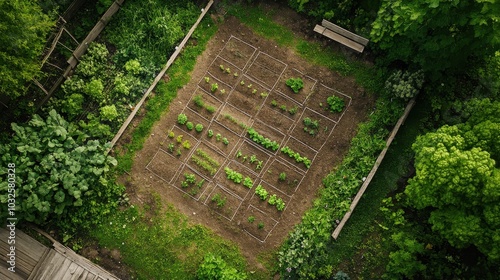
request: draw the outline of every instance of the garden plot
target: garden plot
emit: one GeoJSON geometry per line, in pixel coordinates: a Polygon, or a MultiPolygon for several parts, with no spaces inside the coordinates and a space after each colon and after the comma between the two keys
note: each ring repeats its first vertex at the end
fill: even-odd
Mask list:
{"type": "Polygon", "coordinates": [[[210,94],[217,99],[223,102],[225,102],[229,95],[229,94],[232,90],[232,86],[229,85],[218,79],[213,75],[207,72],[202,79],[198,82],[198,86],[204,90],[206,92],[210,94]]]}
{"type": "Polygon", "coordinates": [[[254,172],[258,175],[261,173],[271,157],[272,156],[260,148],[246,140],[240,145],[240,147],[233,154],[231,158],[235,160],[254,172]]]}
{"type": "MultiPolygon", "coordinates": [[[[206,68],[194,78],[193,89],[188,92],[189,97],[177,114],[168,119],[172,122],[165,125],[172,127],[146,168],[170,184],[184,197],[192,198],[191,202],[207,208],[207,213],[216,213],[224,217],[235,227],[239,228],[260,242],[265,242],[290,210],[295,213],[297,206],[293,198],[315,196],[309,188],[319,186],[323,174],[330,166],[323,165],[316,169],[318,155],[328,160],[328,154],[323,154],[325,144],[329,142],[352,101],[351,97],[322,84],[317,83],[317,79],[304,73],[316,73],[316,71],[302,72],[283,61],[236,37],[231,35],[214,58],[206,63],[206,68]],[[342,99],[341,110],[333,112],[329,107],[328,100],[332,95],[342,99]],[[296,94],[287,82],[290,78],[300,79],[301,87],[296,94]],[[183,114],[188,119],[179,123],[179,114],[183,114]],[[194,128],[189,128],[186,122],[191,122],[194,128]],[[196,129],[197,123],[202,126],[201,130],[196,129]]],[[[346,139],[343,145],[348,146],[350,139],[346,139]]],[[[175,204],[183,203],[180,198],[175,204]]]]}
{"type": "Polygon", "coordinates": [[[209,146],[205,143],[201,143],[200,145],[195,148],[189,159],[188,165],[194,170],[207,177],[210,178],[214,177],[219,171],[221,167],[224,163],[226,158],[223,154],[209,146]]]}
{"type": "Polygon", "coordinates": [[[288,164],[280,160],[274,159],[272,163],[267,167],[263,174],[263,180],[271,184],[282,192],[288,195],[288,196],[292,196],[297,190],[305,175],[288,164]]]}
{"type": "Polygon", "coordinates": [[[301,122],[298,122],[294,128],[291,133],[292,136],[300,140],[301,142],[306,143],[311,147],[316,150],[320,150],[333,131],[337,123],[327,118],[323,115],[308,108],[306,108],[301,118],[301,122]]]}
{"type": "Polygon", "coordinates": [[[209,143],[218,150],[222,152],[227,157],[231,152],[237,146],[241,136],[236,134],[223,125],[215,121],[213,121],[207,131],[204,137],[204,140],[209,143]]]}
{"type": "Polygon", "coordinates": [[[218,184],[212,191],[205,202],[205,205],[209,206],[209,207],[222,216],[231,221],[232,221],[237,211],[240,207],[242,203],[242,199],[234,195],[223,187],[218,184]]]}
{"type": "Polygon", "coordinates": [[[246,133],[246,128],[251,126],[253,121],[251,116],[238,109],[230,104],[226,103],[217,117],[217,121],[232,131],[239,135],[246,133]]]}
{"type": "Polygon", "coordinates": [[[303,105],[316,86],[317,80],[310,77],[304,74],[296,69],[291,69],[289,68],[285,70],[285,73],[281,77],[280,82],[277,84],[276,89],[279,92],[293,99],[299,103],[303,105]],[[296,79],[301,78],[302,86],[295,92],[291,87],[287,85],[290,79],[296,79]]]}
{"type": "Polygon", "coordinates": [[[175,124],[167,133],[167,135],[164,140],[160,144],[160,149],[169,154],[173,156],[178,160],[184,162],[188,159],[192,148],[198,144],[198,140],[194,137],[189,134],[185,133],[185,131],[181,129],[175,124]]]}
{"type": "Polygon", "coordinates": [[[283,94],[273,91],[270,95],[266,101],[265,107],[270,108],[282,114],[283,117],[291,119],[295,121],[300,118],[303,110],[303,106],[291,98],[287,97],[283,94]]]}
{"type": "Polygon", "coordinates": [[[244,212],[241,218],[242,222],[242,227],[244,231],[261,242],[265,242],[265,241],[271,233],[278,223],[278,221],[274,219],[265,213],[250,204],[244,212]]]}
{"type": "Polygon", "coordinates": [[[336,122],[339,122],[344,113],[349,107],[351,105],[352,99],[351,97],[334,89],[328,87],[322,84],[318,85],[315,89],[310,96],[310,101],[308,105],[310,109],[314,110],[322,114],[326,117],[336,122]],[[344,106],[337,105],[339,102],[344,104],[344,106]]]}
{"type": "Polygon", "coordinates": [[[256,183],[258,176],[249,169],[235,161],[231,161],[228,165],[224,167],[222,171],[218,174],[216,178],[220,185],[231,192],[241,199],[245,199],[252,189],[256,183]]]}
{"type": "Polygon", "coordinates": [[[222,105],[223,103],[215,98],[214,96],[208,93],[200,88],[197,88],[189,102],[188,106],[191,110],[196,112],[204,118],[209,121],[210,121],[215,117],[216,113],[222,105]]]}
{"type": "Polygon", "coordinates": [[[209,181],[210,180],[200,175],[197,171],[193,169],[188,166],[184,166],[177,175],[177,179],[174,181],[173,186],[182,192],[189,196],[198,201],[207,188],[209,181]]]}
{"type": "Polygon", "coordinates": [[[256,50],[255,46],[250,45],[236,37],[231,36],[227,43],[221,51],[219,56],[223,58],[227,61],[231,61],[233,65],[237,67],[240,72],[244,71],[243,70],[250,60],[250,59],[254,54],[256,50]]]}
{"type": "Polygon", "coordinates": [[[161,179],[168,183],[172,181],[175,176],[177,172],[183,165],[180,161],[173,156],[160,149],[156,153],[153,158],[145,168],[150,171],[161,179]],[[172,164],[176,162],[178,164],[172,164]]]}

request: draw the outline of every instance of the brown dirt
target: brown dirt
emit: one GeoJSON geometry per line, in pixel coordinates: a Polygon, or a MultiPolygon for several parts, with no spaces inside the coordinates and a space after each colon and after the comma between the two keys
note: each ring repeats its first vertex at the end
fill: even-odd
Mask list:
{"type": "MultiPolygon", "coordinates": [[[[357,125],[366,119],[367,112],[374,106],[374,100],[349,77],[344,77],[324,67],[310,64],[289,49],[280,47],[274,42],[256,35],[236,19],[228,16],[220,25],[218,33],[209,43],[204,53],[199,57],[190,83],[178,92],[178,97],[171,104],[169,110],[154,127],[142,150],[137,152],[131,172],[124,177],[132,202],[140,204],[153,192],[158,193],[164,203],[170,203],[190,218],[191,222],[211,228],[216,234],[237,244],[253,269],[263,268],[257,258],[278,248],[312,203],[322,185],[322,178],[341,161],[348,149],[351,138],[356,134],[357,125]],[[230,125],[228,119],[220,116],[226,113],[234,117],[236,121],[255,128],[263,135],[290,147],[313,160],[312,167],[308,169],[281,153],[268,150],[250,140],[238,126],[230,125]],[[213,177],[201,171],[190,159],[197,147],[210,150],[221,166],[213,177]],[[182,157],[168,151],[168,143],[176,140],[167,138],[167,132],[175,126],[175,134],[190,135],[191,150],[182,150],[182,157]],[[285,201],[287,207],[281,213],[254,194],[255,187],[259,184],[285,201]],[[326,96],[342,93],[348,105],[342,114],[333,114],[321,109],[319,102],[326,106],[326,96]],[[254,180],[254,187],[249,190],[226,179],[223,168],[228,165],[254,180]],[[193,196],[186,195],[192,188],[184,190],[179,186],[185,171],[196,173],[197,179],[206,179],[203,187],[193,196]],[[208,103],[217,107],[212,119],[206,112],[200,112],[190,103],[192,96],[200,93],[212,97],[208,103]],[[315,137],[303,132],[302,120],[306,115],[320,119],[320,125],[328,125],[326,131],[315,137]],[[246,152],[257,149],[256,155],[266,161],[260,171],[235,156],[239,149],[246,152]],[[184,111],[192,121],[203,123],[205,128],[201,135],[176,124],[177,115],[184,111]],[[298,94],[293,93],[283,84],[288,75],[303,77],[306,88],[298,94]],[[298,107],[295,115],[281,111],[270,104],[273,98],[290,107],[298,107]],[[212,200],[217,193],[227,198],[225,207],[217,207],[212,200]],[[217,132],[231,141],[227,146],[214,139],[217,132]],[[254,95],[251,89],[245,90],[240,83],[243,79],[246,87],[251,82],[259,91],[254,95]],[[281,183],[277,178],[280,172],[287,172],[287,180],[281,183]],[[221,63],[232,69],[230,74],[219,69],[221,63]],[[213,82],[218,82],[219,90],[212,92],[210,87],[213,82]],[[210,140],[207,136],[208,129],[213,129],[214,135],[210,140]],[[260,90],[267,92],[269,96],[260,96],[260,90]],[[252,223],[247,220],[251,215],[256,219],[252,223]],[[210,83],[205,82],[204,77],[210,77],[210,83]],[[280,113],[284,121],[279,123],[280,113]]],[[[310,32],[302,33],[304,20],[292,11],[281,7],[283,11],[275,15],[276,21],[289,26],[299,36],[311,39],[310,32]]],[[[130,138],[130,128],[119,143],[126,143],[130,138]]]]}

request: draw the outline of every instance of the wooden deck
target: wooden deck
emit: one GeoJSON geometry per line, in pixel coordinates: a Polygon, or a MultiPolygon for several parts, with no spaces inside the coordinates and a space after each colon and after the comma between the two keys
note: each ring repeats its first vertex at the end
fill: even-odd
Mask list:
{"type": "Polygon", "coordinates": [[[326,20],[323,20],[321,25],[317,25],[314,27],[314,31],[325,36],[346,46],[360,53],[362,53],[365,47],[369,42],[369,40],[351,32],[336,25],[326,20]]]}
{"type": "Polygon", "coordinates": [[[57,242],[53,244],[54,248],[48,248],[16,228],[15,248],[16,260],[15,273],[8,270],[7,255],[11,245],[7,243],[9,231],[4,228],[0,228],[0,279],[10,279],[14,280],[29,279],[38,280],[42,279],[53,280],[63,279],[88,280],[115,280],[119,279],[97,265],[77,254],[72,250],[57,242]]]}

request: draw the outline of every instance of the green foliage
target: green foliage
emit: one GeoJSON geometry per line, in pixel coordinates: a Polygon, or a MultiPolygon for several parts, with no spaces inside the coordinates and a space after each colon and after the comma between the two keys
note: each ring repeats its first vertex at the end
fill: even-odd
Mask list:
{"type": "Polygon", "coordinates": [[[301,78],[290,78],[286,80],[286,85],[290,87],[293,91],[295,93],[299,93],[299,92],[303,87],[304,86],[303,81],[301,78]]]}
{"type": "Polygon", "coordinates": [[[281,149],[281,150],[284,154],[289,156],[290,158],[295,159],[296,162],[298,163],[302,163],[307,167],[305,168],[310,168],[311,164],[311,160],[306,157],[302,157],[299,152],[294,152],[290,147],[286,146],[281,149]]]}
{"type": "Polygon", "coordinates": [[[218,208],[221,208],[225,206],[227,199],[225,196],[223,198],[221,194],[218,193],[214,195],[211,200],[213,201],[211,202],[215,202],[218,208]]]}
{"type": "Polygon", "coordinates": [[[202,132],[204,128],[202,124],[196,124],[195,129],[198,133],[201,133],[202,132]]]}
{"type": "Polygon", "coordinates": [[[194,126],[195,125],[191,122],[189,120],[186,124],[186,128],[189,130],[193,130],[194,126]]]}
{"type": "Polygon", "coordinates": [[[263,146],[268,149],[270,149],[274,151],[278,150],[279,146],[279,144],[275,141],[270,140],[270,139],[265,137],[257,132],[254,128],[249,128],[248,130],[248,134],[250,138],[251,139],[255,142],[263,146]]]}
{"type": "Polygon", "coordinates": [[[109,55],[109,52],[104,44],[94,42],[90,44],[88,49],[84,56],[83,55],[81,59],[77,68],[77,74],[82,76],[86,78],[100,77],[103,73],[106,68],[109,55]]]}
{"type": "Polygon", "coordinates": [[[207,153],[200,149],[197,149],[193,155],[192,154],[191,161],[192,161],[197,165],[208,172],[209,172],[209,174],[213,176],[217,171],[220,165],[217,161],[211,158],[207,153]]]}
{"type": "Polygon", "coordinates": [[[62,112],[67,114],[70,119],[71,119],[82,113],[82,108],[84,100],[84,99],[83,95],[77,93],[73,93],[75,94],[72,94],[66,99],[62,101],[61,110],[62,112]]]}
{"type": "Polygon", "coordinates": [[[410,278],[418,272],[423,271],[426,267],[418,258],[418,254],[423,253],[424,251],[424,245],[418,242],[414,237],[409,235],[405,232],[400,232],[392,235],[391,238],[393,243],[397,246],[398,250],[394,251],[389,254],[389,262],[387,266],[387,275],[394,278],[404,278],[408,277],[410,278]]]}
{"type": "Polygon", "coordinates": [[[385,88],[391,95],[395,96],[404,100],[408,100],[416,96],[422,87],[424,80],[424,75],[423,71],[419,71],[413,72],[397,70],[393,72],[385,82],[385,88]]]}
{"type": "Polygon", "coordinates": [[[211,92],[213,93],[217,91],[218,87],[219,87],[217,83],[213,83],[212,85],[211,83],[211,92]]]}
{"type": "Polygon", "coordinates": [[[286,179],[286,174],[287,173],[283,172],[279,174],[279,181],[285,181],[286,179]]]}
{"type": "Polygon", "coordinates": [[[234,183],[239,184],[241,183],[243,179],[243,175],[240,173],[229,168],[230,167],[225,167],[224,170],[227,176],[227,179],[232,180],[234,183]]]}
{"type": "Polygon", "coordinates": [[[190,1],[164,1],[154,0],[142,1],[132,0],[126,2],[120,12],[115,15],[112,20],[106,28],[104,34],[112,44],[117,47],[116,60],[122,63],[136,57],[145,68],[153,68],[148,70],[154,73],[168,58],[170,51],[173,51],[176,44],[182,39],[199,15],[199,9],[190,1]]]}
{"type": "Polygon", "coordinates": [[[209,129],[207,133],[207,135],[209,138],[213,137],[213,130],[209,129]]]}
{"type": "Polygon", "coordinates": [[[210,253],[205,256],[203,261],[200,265],[197,271],[197,279],[204,280],[242,280],[247,279],[246,274],[238,272],[235,268],[229,267],[225,261],[219,256],[216,256],[210,253]]]}
{"type": "Polygon", "coordinates": [[[249,223],[253,223],[255,221],[255,217],[253,216],[249,216],[247,219],[249,223]]]}
{"type": "Polygon", "coordinates": [[[0,42],[0,94],[16,98],[25,94],[25,86],[31,79],[36,78],[41,75],[39,58],[41,54],[46,41],[46,37],[54,24],[54,21],[47,15],[43,13],[37,2],[25,0],[13,0],[11,1],[0,1],[0,8],[0,42]]]}
{"type": "Polygon", "coordinates": [[[12,123],[14,134],[9,144],[0,145],[1,157],[0,174],[4,175],[0,182],[0,200],[3,206],[0,216],[5,220],[7,213],[7,167],[10,162],[16,165],[16,182],[19,184],[16,189],[16,197],[18,204],[16,208],[16,218],[20,221],[28,221],[43,225],[49,222],[55,223],[64,231],[72,233],[81,228],[87,229],[99,221],[118,205],[118,201],[123,189],[115,184],[109,174],[110,168],[118,163],[110,156],[104,155],[108,145],[102,145],[96,140],[91,140],[73,124],[68,123],[58,114],[53,109],[45,120],[35,114],[25,127],[12,123]]]}
{"type": "Polygon", "coordinates": [[[243,186],[247,187],[247,188],[251,189],[253,185],[253,182],[251,178],[247,177],[245,177],[243,181],[243,186]]]}
{"type": "Polygon", "coordinates": [[[255,190],[255,194],[259,196],[261,200],[265,201],[268,197],[268,193],[266,189],[261,186],[263,185],[258,185],[255,190]]]}
{"type": "Polygon", "coordinates": [[[327,97],[327,100],[328,108],[331,112],[335,113],[336,112],[342,112],[345,107],[345,103],[344,99],[334,95],[327,97]]]}
{"type": "Polygon", "coordinates": [[[484,1],[449,1],[423,0],[408,2],[399,0],[395,1],[383,0],[377,18],[372,24],[371,38],[379,47],[387,53],[387,62],[399,60],[423,70],[428,78],[435,81],[441,78],[445,74],[464,73],[474,59],[484,60],[485,57],[494,54],[500,43],[500,27],[500,6],[498,0],[484,1]]]}
{"type": "Polygon", "coordinates": [[[433,230],[440,233],[453,246],[457,248],[464,248],[471,245],[475,246],[492,261],[500,259],[500,242],[494,232],[500,225],[500,170],[496,167],[495,160],[499,158],[500,145],[498,140],[500,136],[500,102],[491,102],[487,100],[475,100],[468,104],[465,110],[469,115],[465,123],[452,126],[445,125],[436,131],[418,137],[414,144],[416,176],[410,180],[405,192],[411,205],[417,209],[426,209],[430,211],[429,221],[433,230]]]}
{"type": "Polygon", "coordinates": [[[111,121],[117,118],[118,114],[115,105],[109,105],[101,107],[100,111],[100,115],[102,119],[107,121],[111,121]]]}
{"type": "Polygon", "coordinates": [[[126,62],[124,67],[126,71],[132,73],[133,75],[137,75],[141,73],[142,69],[140,63],[137,59],[132,59],[126,62]]]}
{"type": "Polygon", "coordinates": [[[186,124],[186,123],[188,119],[187,115],[186,115],[182,113],[178,115],[177,120],[178,124],[182,125],[186,124]]]}
{"type": "Polygon", "coordinates": [[[103,89],[104,91],[104,86],[101,80],[97,79],[92,79],[89,83],[85,85],[84,92],[94,100],[99,102],[103,100],[104,98],[104,94],[103,89]]]}

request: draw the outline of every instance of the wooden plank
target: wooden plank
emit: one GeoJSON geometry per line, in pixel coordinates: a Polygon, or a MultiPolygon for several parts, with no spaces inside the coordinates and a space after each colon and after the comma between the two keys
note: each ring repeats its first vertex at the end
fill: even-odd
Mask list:
{"type": "Polygon", "coordinates": [[[332,237],[336,240],[342,229],[356,207],[363,194],[376,173],[389,147],[397,133],[400,127],[404,122],[415,104],[415,99],[414,97],[407,105],[403,114],[399,119],[391,133],[386,143],[385,147],[379,155],[372,169],[365,180],[350,206],[349,210],[344,216],[341,221],[332,234],[332,237]]]}
{"type": "Polygon", "coordinates": [[[213,4],[213,0],[210,0],[200,15],[195,23],[191,28],[180,44],[176,48],[175,52],[171,56],[167,62],[165,66],[156,77],[141,99],[137,104],[134,109],[123,124],[111,142],[111,146],[107,152],[108,153],[120,138],[145,101],[155,87],[158,82],[162,79],[168,69],[174,61],[196,28],[210,8],[213,4]]]}
{"type": "Polygon", "coordinates": [[[365,38],[351,32],[332,23],[327,20],[323,19],[322,24],[325,27],[339,34],[356,42],[365,46],[368,44],[369,40],[365,38]]]}
{"type": "Polygon", "coordinates": [[[314,31],[320,34],[324,34],[323,33],[326,28],[325,27],[320,25],[316,25],[314,28],[314,31]]]}
{"type": "Polygon", "coordinates": [[[360,53],[362,53],[364,49],[364,46],[343,36],[328,29],[325,29],[323,33],[322,34],[327,37],[340,43],[360,53]]]}
{"type": "Polygon", "coordinates": [[[13,272],[9,271],[7,267],[4,267],[3,263],[1,266],[0,264],[0,279],[18,280],[22,280],[26,279],[26,277],[22,275],[16,270],[16,272],[13,272]]]}

